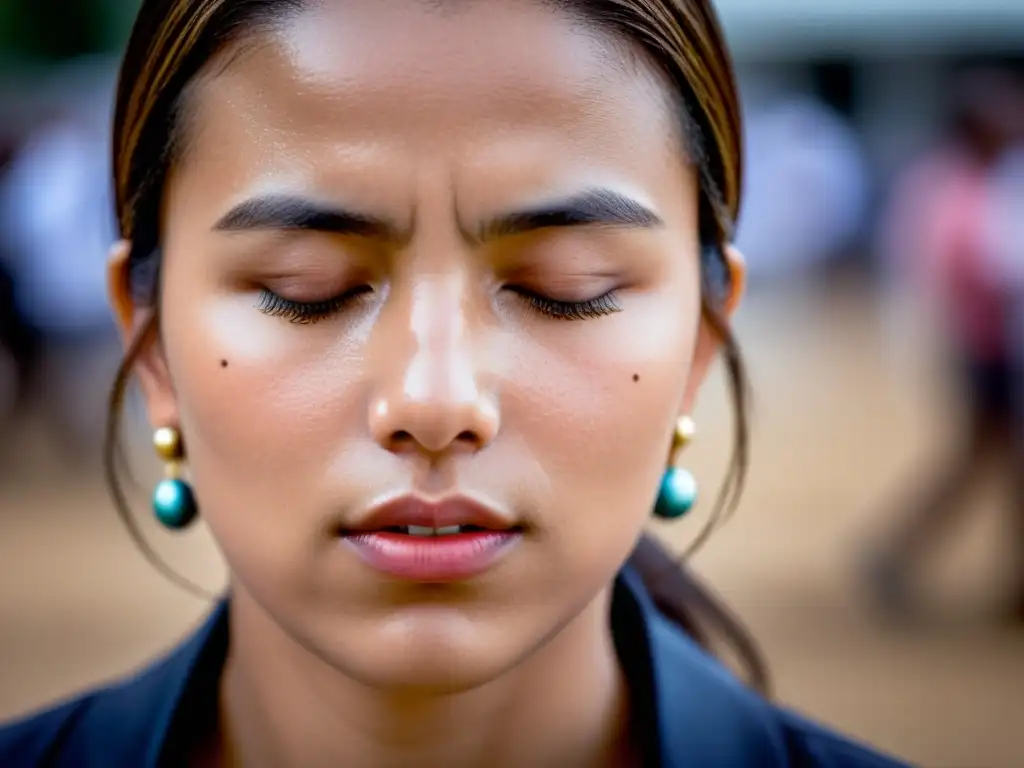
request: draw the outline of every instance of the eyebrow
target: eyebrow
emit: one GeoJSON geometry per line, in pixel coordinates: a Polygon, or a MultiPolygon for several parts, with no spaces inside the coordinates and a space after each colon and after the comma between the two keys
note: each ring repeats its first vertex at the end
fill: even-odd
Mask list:
{"type": "MultiPolygon", "coordinates": [[[[402,240],[403,236],[398,227],[386,219],[299,197],[282,195],[271,195],[251,198],[236,205],[214,224],[215,231],[240,232],[268,230],[317,232],[379,239],[402,240]]],[[[605,187],[583,191],[566,199],[552,201],[522,210],[501,214],[488,220],[479,228],[476,239],[484,241],[524,234],[544,229],[594,226],[649,229],[661,226],[664,222],[656,213],[634,199],[605,187]]]]}
{"type": "Polygon", "coordinates": [[[265,230],[306,231],[384,239],[399,239],[399,234],[397,225],[382,218],[357,212],[299,197],[272,195],[252,198],[235,206],[215,224],[214,230],[226,232],[239,232],[265,230]]]}
{"type": "Polygon", "coordinates": [[[484,240],[523,234],[543,229],[597,226],[624,228],[656,228],[663,224],[662,219],[650,209],[634,199],[607,188],[594,188],[561,200],[556,200],[523,210],[500,215],[489,220],[480,228],[479,239],[484,240]]]}

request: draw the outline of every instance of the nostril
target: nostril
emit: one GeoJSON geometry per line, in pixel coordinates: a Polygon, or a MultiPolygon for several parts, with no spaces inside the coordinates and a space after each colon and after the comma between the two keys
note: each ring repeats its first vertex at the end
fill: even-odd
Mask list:
{"type": "Polygon", "coordinates": [[[435,435],[422,435],[410,430],[397,430],[392,432],[387,442],[389,450],[401,452],[423,449],[430,453],[442,452],[448,450],[464,451],[468,449],[476,450],[483,444],[479,434],[473,430],[464,430],[453,436],[449,433],[447,437],[435,435]]]}

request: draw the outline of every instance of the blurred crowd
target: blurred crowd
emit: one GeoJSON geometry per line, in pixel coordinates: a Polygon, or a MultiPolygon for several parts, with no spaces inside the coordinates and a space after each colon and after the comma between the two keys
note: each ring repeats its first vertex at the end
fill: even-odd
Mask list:
{"type": "Polygon", "coordinates": [[[897,528],[872,565],[872,579],[881,606],[901,616],[913,608],[911,577],[924,555],[970,507],[966,502],[981,473],[994,460],[999,464],[1013,524],[1012,542],[1016,548],[1016,580],[1010,614],[1024,623],[1024,343],[1024,125],[1024,82],[1014,73],[984,68],[962,74],[951,82],[949,118],[943,135],[898,177],[882,221],[879,252],[891,276],[906,288],[904,295],[918,294],[929,309],[946,347],[949,376],[964,405],[955,441],[922,487],[914,486],[892,516],[897,528]]]}
{"type": "Polygon", "coordinates": [[[109,385],[110,363],[117,342],[106,302],[105,259],[117,232],[114,216],[109,148],[116,69],[113,60],[89,58],[55,73],[41,113],[18,134],[9,135],[0,178],[0,270],[3,298],[0,334],[0,421],[13,419],[37,405],[46,404],[60,429],[61,443],[71,454],[94,450],[102,421],[97,390],[109,385]]]}

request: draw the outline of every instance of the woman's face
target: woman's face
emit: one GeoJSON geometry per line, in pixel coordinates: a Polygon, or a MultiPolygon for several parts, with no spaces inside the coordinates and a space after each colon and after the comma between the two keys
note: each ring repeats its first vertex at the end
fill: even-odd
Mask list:
{"type": "Polygon", "coordinates": [[[628,556],[649,517],[676,418],[689,407],[714,348],[700,332],[697,190],[665,84],[635,51],[537,2],[496,0],[438,9],[437,4],[353,0],[318,4],[239,56],[224,55],[193,90],[184,155],[169,179],[163,223],[162,341],[139,366],[153,426],[180,425],[201,510],[230,566],[236,597],[245,596],[287,634],[349,674],[371,684],[475,685],[510,667],[597,600],[628,556]],[[398,578],[371,567],[339,532],[360,527],[378,503],[406,494],[433,501],[468,495],[520,530],[500,559],[479,574],[448,584],[398,578]]]}

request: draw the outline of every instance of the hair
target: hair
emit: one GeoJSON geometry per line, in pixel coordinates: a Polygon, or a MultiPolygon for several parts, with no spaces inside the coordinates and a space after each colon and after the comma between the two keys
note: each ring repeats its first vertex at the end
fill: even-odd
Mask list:
{"type": "MultiPolygon", "coordinates": [[[[721,643],[736,654],[750,684],[767,694],[769,683],[767,668],[757,647],[737,617],[689,571],[686,561],[733,512],[741,495],[749,463],[749,392],[743,358],[724,311],[731,278],[724,252],[739,214],[742,173],[741,114],[732,62],[711,0],[549,0],[551,4],[639,46],[673,86],[687,148],[698,171],[703,319],[721,344],[734,412],[734,447],[727,473],[708,522],[681,560],[645,534],[630,559],[662,612],[710,652],[721,643]]],[[[128,281],[135,301],[153,311],[129,347],[117,373],[111,397],[104,457],[108,484],[119,513],[146,557],[169,578],[195,592],[196,588],[164,564],[145,539],[132,515],[119,477],[124,465],[120,444],[120,416],[131,375],[140,354],[159,337],[161,210],[167,173],[183,152],[183,115],[188,108],[190,84],[219,52],[278,26],[307,5],[303,0],[143,0],[123,61],[117,97],[113,144],[117,213],[122,237],[132,244],[128,259],[128,281]]]]}
{"type": "Polygon", "coordinates": [[[977,66],[963,69],[952,76],[947,96],[947,132],[955,142],[982,161],[991,160],[1014,139],[1014,118],[1023,112],[1024,77],[1011,67],[977,66]]]}

